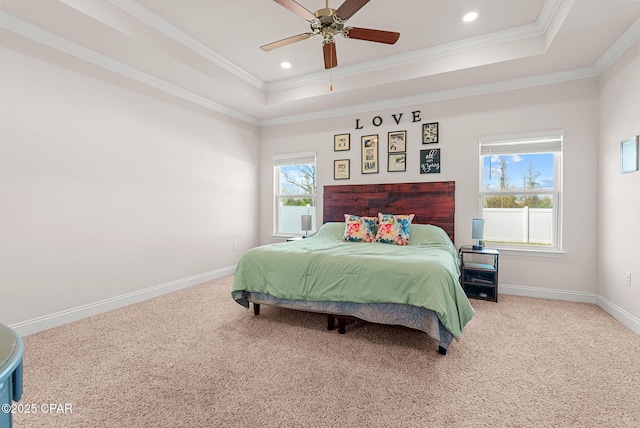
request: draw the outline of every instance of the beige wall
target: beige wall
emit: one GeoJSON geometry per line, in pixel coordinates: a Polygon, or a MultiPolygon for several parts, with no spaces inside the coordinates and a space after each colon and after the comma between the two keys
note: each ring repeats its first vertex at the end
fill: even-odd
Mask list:
{"type": "Polygon", "coordinates": [[[0,323],[15,324],[223,269],[232,270],[243,251],[257,244],[258,178],[258,128],[218,115],[166,102],[167,97],[118,77],[35,45],[31,56],[20,52],[29,45],[13,49],[8,37],[0,48],[0,265],[0,323]],[[232,251],[233,242],[238,242],[238,251],[232,251]],[[113,78],[118,84],[106,83],[113,78]]]}
{"type": "MultiPolygon", "coordinates": [[[[273,237],[272,154],[315,150],[318,155],[318,178],[319,200],[322,201],[322,186],[349,183],[378,183],[456,180],[456,246],[471,243],[471,219],[479,214],[477,197],[479,184],[478,138],[482,136],[565,129],[564,156],[564,213],[563,236],[565,255],[553,257],[506,254],[501,256],[500,285],[523,286],[588,294],[592,299],[596,292],[597,220],[597,193],[587,189],[597,189],[597,154],[598,117],[597,84],[593,78],[577,81],[466,98],[344,116],[295,124],[272,126],[261,129],[261,158],[260,243],[275,242],[273,237]],[[419,150],[425,148],[421,143],[421,123],[432,121],[439,122],[442,173],[433,175],[419,174],[419,150]],[[407,172],[387,172],[386,149],[388,131],[408,130],[408,157],[407,172]],[[380,137],[380,174],[360,174],[360,136],[376,132],[380,137]],[[333,181],[333,159],[351,158],[351,179],[347,181],[333,181]],[[351,150],[347,152],[333,152],[333,134],[351,133],[351,150]],[[421,111],[422,122],[411,122],[411,111],[421,111]],[[378,127],[373,126],[372,118],[379,115],[384,122],[378,127]],[[404,114],[397,126],[391,114],[404,114]],[[360,130],[354,129],[357,117],[364,128],[360,130]]],[[[322,210],[320,201],[317,214],[321,218],[322,210]]]]}
{"type": "Polygon", "coordinates": [[[640,172],[620,174],[620,141],[640,134],[640,41],[633,46],[600,77],[600,95],[599,178],[599,259],[598,293],[637,319],[640,319],[640,172]],[[627,271],[631,272],[631,287],[625,286],[625,275],[627,271]]]}

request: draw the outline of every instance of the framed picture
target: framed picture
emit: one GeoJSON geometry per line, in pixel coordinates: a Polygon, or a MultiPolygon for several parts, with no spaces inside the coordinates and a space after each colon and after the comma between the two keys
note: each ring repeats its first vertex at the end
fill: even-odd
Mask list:
{"type": "Polygon", "coordinates": [[[341,159],[339,160],[334,160],[334,180],[342,180],[350,178],[350,159],[341,159]]]}
{"type": "Polygon", "coordinates": [[[374,135],[361,136],[361,146],[362,151],[361,155],[362,159],[362,174],[377,173],[379,172],[378,155],[378,134],[374,135]]]}
{"type": "Polygon", "coordinates": [[[438,138],[439,138],[438,122],[429,123],[423,124],[422,128],[423,136],[423,144],[433,144],[439,142],[438,138]]]}
{"type": "Polygon", "coordinates": [[[422,174],[441,173],[440,156],[440,149],[428,149],[424,150],[420,150],[420,173],[422,174]]]}
{"type": "Polygon", "coordinates": [[[388,133],[388,153],[393,153],[406,152],[406,131],[395,131],[388,133]]]}
{"type": "Polygon", "coordinates": [[[344,134],[340,134],[334,135],[334,151],[346,151],[350,150],[350,135],[351,134],[348,133],[344,134]]]}
{"type": "Polygon", "coordinates": [[[620,163],[621,173],[626,173],[631,172],[638,171],[638,148],[640,136],[634,136],[636,137],[629,138],[622,141],[620,145],[620,163]]]}
{"type": "Polygon", "coordinates": [[[406,153],[388,153],[388,172],[397,172],[406,171],[406,153]]]}

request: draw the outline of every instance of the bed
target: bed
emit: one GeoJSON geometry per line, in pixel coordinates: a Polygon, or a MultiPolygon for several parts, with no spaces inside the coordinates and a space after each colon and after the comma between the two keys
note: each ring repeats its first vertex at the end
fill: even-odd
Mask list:
{"type": "Polygon", "coordinates": [[[264,245],[249,250],[238,262],[231,297],[247,309],[252,302],[255,315],[260,314],[260,305],[264,304],[326,314],[328,328],[333,329],[337,320],[340,333],[345,333],[345,321],[349,316],[375,323],[403,326],[421,331],[437,341],[439,353],[445,355],[454,338],[459,338],[464,327],[474,315],[474,311],[459,283],[459,260],[453,241],[453,214],[455,182],[374,185],[325,186],[324,191],[324,223],[317,232],[303,240],[264,245]],[[345,232],[345,214],[374,217],[381,213],[409,213],[415,214],[408,228],[409,245],[398,245],[380,242],[352,242],[343,240],[345,232]]]}

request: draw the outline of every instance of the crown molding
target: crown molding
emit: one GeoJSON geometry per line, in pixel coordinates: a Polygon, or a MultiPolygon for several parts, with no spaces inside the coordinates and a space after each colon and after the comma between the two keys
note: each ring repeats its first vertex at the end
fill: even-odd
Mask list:
{"type": "Polygon", "coordinates": [[[520,78],[441,91],[418,95],[360,104],[296,115],[261,120],[258,125],[262,127],[295,123],[305,121],[322,119],[371,111],[402,107],[481,95],[545,85],[580,79],[597,77],[598,74],[594,67],[586,67],[582,68],[528,77],[520,78]]]}
{"type": "Polygon", "coordinates": [[[255,125],[259,123],[257,119],[196,94],[178,86],[156,77],[74,42],[59,36],[0,10],[0,27],[19,35],[27,38],[101,67],[167,93],[250,124],[255,125]]]}
{"type": "Polygon", "coordinates": [[[602,73],[610,66],[625,52],[637,41],[640,39],[640,17],[634,21],[634,22],[610,47],[594,64],[595,70],[600,74],[602,73]]]}
{"type": "Polygon", "coordinates": [[[540,13],[536,23],[542,33],[546,33],[549,29],[561,5],[564,3],[570,2],[570,6],[576,0],[547,0],[543,6],[540,13]]]}
{"type": "Polygon", "coordinates": [[[143,6],[134,0],[107,0],[111,3],[168,37],[174,40],[205,59],[229,72],[263,92],[266,88],[266,84],[262,81],[229,61],[169,23],[159,16],[143,6]]]}
{"type": "MultiPolygon", "coordinates": [[[[529,24],[476,37],[403,53],[349,66],[343,66],[333,70],[333,79],[347,78],[365,73],[386,69],[461,53],[525,39],[544,35],[548,29],[563,0],[546,0],[536,23],[529,24]]],[[[266,85],[266,92],[273,92],[326,82],[331,78],[326,70],[310,75],[268,83],[266,85]]]]}
{"type": "MultiPolygon", "coordinates": [[[[454,42],[408,52],[348,66],[342,66],[332,70],[332,80],[356,76],[366,73],[397,67],[422,61],[428,61],[433,59],[497,45],[543,34],[535,23],[516,28],[454,42]]],[[[330,73],[325,70],[313,74],[266,84],[266,93],[296,88],[330,81],[330,73]]]]}
{"type": "MultiPolygon", "coordinates": [[[[163,80],[36,26],[0,10],[0,27],[19,35],[66,53],[111,71],[185,100],[255,126],[264,127],[339,116],[383,109],[393,108],[486,94],[599,76],[619,57],[640,38],[640,19],[636,20],[623,34],[592,66],[576,69],[546,74],[417,95],[324,110],[304,114],[287,116],[261,120],[218,103],[163,80]]],[[[547,0],[538,23],[521,27],[518,31],[508,31],[510,40],[542,34],[548,26],[548,22],[564,0],[547,0]]],[[[504,32],[450,44],[455,46],[446,46],[428,49],[430,55],[445,55],[457,48],[459,52],[493,43],[501,39],[506,42],[504,32]]],[[[356,66],[334,71],[334,77],[345,77],[356,66]]],[[[370,71],[372,63],[386,63],[387,59],[368,63],[363,67],[370,71]]],[[[407,57],[414,56],[420,58],[424,52],[408,53],[407,57]]],[[[132,3],[132,0],[108,0],[115,3],[119,2],[132,3]]],[[[390,62],[397,66],[397,60],[394,56],[390,62]]],[[[308,78],[320,78],[314,74],[308,78]]],[[[313,82],[299,83],[307,85],[313,82]]]]}
{"type": "MultiPolygon", "coordinates": [[[[354,76],[368,72],[386,69],[477,49],[488,47],[545,34],[563,0],[547,0],[544,5],[535,23],[455,42],[453,42],[349,66],[344,66],[333,71],[333,78],[338,79],[354,76]]],[[[113,4],[170,38],[176,41],[202,57],[226,70],[264,92],[273,92],[287,89],[291,89],[328,81],[330,77],[326,71],[322,71],[305,76],[268,83],[264,82],[235,65],[189,36],[134,0],[108,0],[113,4]]]]}

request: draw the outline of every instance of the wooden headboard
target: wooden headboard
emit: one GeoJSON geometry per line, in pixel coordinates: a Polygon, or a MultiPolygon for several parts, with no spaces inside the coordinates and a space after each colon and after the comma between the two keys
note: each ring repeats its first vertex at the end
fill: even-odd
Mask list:
{"type": "Polygon", "coordinates": [[[455,181],[433,182],[386,184],[336,185],[324,186],[323,211],[323,223],[330,222],[344,222],[344,214],[350,214],[364,216],[376,216],[380,212],[388,214],[415,214],[414,223],[425,224],[431,224],[441,227],[450,237],[454,243],[455,197],[455,181]]]}

